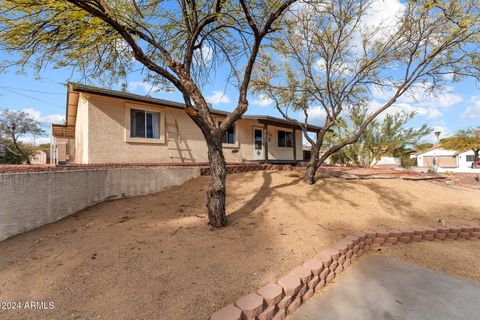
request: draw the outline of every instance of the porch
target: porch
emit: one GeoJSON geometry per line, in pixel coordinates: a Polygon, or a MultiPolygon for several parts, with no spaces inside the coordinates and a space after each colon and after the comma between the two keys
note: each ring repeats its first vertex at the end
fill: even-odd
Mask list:
{"type": "MultiPolygon", "coordinates": [[[[254,158],[250,162],[269,164],[290,165],[297,165],[305,161],[302,146],[303,136],[301,127],[289,121],[267,116],[258,117],[257,115],[256,119],[259,126],[253,128],[253,136],[254,158]]],[[[307,131],[318,134],[321,128],[315,126],[309,126],[307,131]]]]}

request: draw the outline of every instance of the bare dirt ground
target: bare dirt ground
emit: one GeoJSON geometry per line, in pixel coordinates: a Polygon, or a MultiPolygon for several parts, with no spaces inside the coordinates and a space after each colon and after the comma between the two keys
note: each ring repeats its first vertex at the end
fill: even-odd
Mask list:
{"type": "Polygon", "coordinates": [[[398,246],[383,247],[372,252],[375,254],[388,256],[411,262],[435,270],[448,273],[452,275],[473,280],[480,281],[480,246],[478,241],[464,240],[453,241],[412,243],[408,245],[398,246]]]}
{"type": "Polygon", "coordinates": [[[0,243],[0,301],[54,301],[55,309],[46,311],[21,310],[17,311],[0,310],[0,319],[206,319],[212,312],[263,285],[278,278],[343,236],[352,232],[372,227],[436,226],[439,219],[444,219],[447,225],[480,223],[480,198],[478,190],[469,190],[422,181],[386,180],[343,180],[334,178],[324,179],[312,187],[303,183],[299,172],[259,171],[228,175],[228,207],[230,226],[213,232],[206,224],[205,202],[208,177],[201,177],[160,193],[142,197],[105,202],[82,211],[75,215],[0,243]]]}

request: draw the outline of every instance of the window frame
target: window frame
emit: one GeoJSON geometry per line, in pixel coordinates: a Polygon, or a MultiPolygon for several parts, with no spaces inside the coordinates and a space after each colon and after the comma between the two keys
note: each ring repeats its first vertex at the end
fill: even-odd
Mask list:
{"type": "Polygon", "coordinates": [[[154,139],[158,139],[160,135],[160,129],[161,117],[160,112],[156,112],[148,110],[142,109],[135,109],[131,108],[130,111],[130,122],[131,126],[130,135],[131,138],[137,138],[154,139]],[[132,126],[134,123],[134,119],[132,119],[132,115],[135,113],[143,114],[144,116],[143,126],[144,136],[133,136],[132,133],[133,133],[132,126]],[[158,138],[153,136],[155,136],[154,128],[155,128],[153,119],[153,115],[158,115],[158,138]],[[147,115],[149,114],[152,115],[151,120],[151,129],[152,137],[148,137],[149,131],[148,124],[149,120],[147,115]]]}
{"type": "Polygon", "coordinates": [[[154,107],[147,105],[139,104],[125,103],[125,108],[124,124],[125,130],[124,141],[129,143],[158,144],[165,144],[165,120],[166,118],[165,113],[165,109],[161,107],[154,107]],[[159,138],[135,137],[131,137],[131,130],[132,120],[131,118],[132,110],[144,111],[154,113],[159,113],[159,138]]]}
{"type": "MultiPolygon", "coordinates": [[[[238,131],[238,125],[237,127],[238,122],[235,122],[231,127],[233,130],[234,143],[227,143],[222,141],[222,147],[229,148],[239,148],[238,131]]],[[[218,125],[225,119],[218,118],[214,120],[216,120],[218,125]]],[[[227,133],[228,132],[224,133],[227,134],[227,133]]]]}
{"type": "Polygon", "coordinates": [[[475,160],[475,155],[466,155],[466,157],[465,161],[468,162],[474,162],[475,160]],[[469,160],[469,157],[471,157],[471,160],[469,160]]]}
{"type": "Polygon", "coordinates": [[[293,130],[283,129],[277,129],[276,140],[276,148],[279,149],[293,149],[294,140],[293,135],[293,130]],[[284,146],[280,146],[279,143],[280,141],[279,136],[280,132],[284,132],[285,134],[285,144],[284,146]],[[290,142],[291,142],[290,146],[287,146],[287,141],[286,137],[287,137],[286,133],[289,133],[291,137],[290,142]]]}

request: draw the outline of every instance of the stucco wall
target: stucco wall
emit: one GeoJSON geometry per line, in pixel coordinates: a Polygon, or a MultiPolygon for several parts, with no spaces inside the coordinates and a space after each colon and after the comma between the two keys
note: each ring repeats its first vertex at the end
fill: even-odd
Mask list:
{"type": "MultiPolygon", "coordinates": [[[[269,134],[268,149],[269,157],[268,155],[269,160],[294,160],[293,152],[293,148],[286,148],[278,147],[278,131],[288,131],[292,132],[293,130],[291,129],[276,127],[270,125],[268,126],[269,134]]],[[[301,130],[296,130],[296,160],[303,160],[303,140],[302,142],[303,135],[301,130]]]]}
{"type": "Polygon", "coordinates": [[[64,171],[44,172],[14,173],[0,174],[0,240],[53,222],[99,202],[109,199],[142,195],[158,192],[168,187],[181,184],[186,181],[200,175],[200,168],[178,168],[158,167],[156,168],[132,168],[110,169],[64,171]]]}
{"type": "Polygon", "coordinates": [[[76,120],[75,127],[75,139],[74,143],[75,147],[75,158],[73,162],[80,163],[88,163],[88,153],[89,141],[88,137],[89,121],[93,119],[89,119],[89,104],[87,98],[85,94],[80,94],[78,101],[76,120]]]}
{"type": "MultiPolygon", "coordinates": [[[[121,99],[96,95],[86,95],[82,94],[80,98],[77,119],[76,138],[77,153],[78,163],[148,163],[181,162],[179,158],[171,160],[167,138],[167,130],[171,131],[176,129],[166,124],[177,121],[180,134],[180,148],[184,162],[208,162],[206,143],[200,130],[182,109],[166,108],[140,103],[135,103],[121,99]],[[146,109],[154,110],[161,113],[160,137],[159,141],[150,141],[135,142],[129,139],[129,108],[146,109]],[[86,98],[88,102],[88,108],[80,105],[86,98]],[[88,118],[88,125],[84,122],[88,118]]],[[[236,145],[224,145],[224,154],[227,162],[241,162],[253,159],[253,126],[264,127],[255,119],[242,119],[236,122],[236,145]]],[[[269,159],[293,160],[293,148],[277,148],[277,127],[269,126],[270,135],[269,142],[269,159]]],[[[303,156],[302,147],[302,132],[297,129],[297,160],[301,160],[303,156]]],[[[179,155],[177,151],[173,150],[175,156],[179,155]]],[[[222,120],[218,116],[217,121],[222,120]]]]}
{"type": "Polygon", "coordinates": [[[464,152],[458,155],[458,162],[459,166],[458,167],[462,169],[467,169],[472,167],[473,161],[467,161],[467,155],[472,156],[473,158],[474,154],[473,150],[468,150],[470,151],[464,152]]]}

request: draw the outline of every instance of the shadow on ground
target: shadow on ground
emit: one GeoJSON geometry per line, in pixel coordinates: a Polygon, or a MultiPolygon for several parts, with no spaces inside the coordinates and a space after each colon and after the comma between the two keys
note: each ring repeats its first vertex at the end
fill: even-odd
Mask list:
{"type": "MultiPolygon", "coordinates": [[[[94,206],[55,223],[12,238],[0,243],[0,286],[0,301],[24,299],[53,300],[56,308],[41,314],[43,318],[75,319],[107,318],[124,319],[177,319],[206,319],[213,311],[264,284],[275,280],[343,236],[357,230],[382,226],[396,227],[418,225],[435,225],[440,215],[448,224],[480,222],[480,199],[474,196],[476,191],[452,189],[426,182],[413,182],[398,180],[347,181],[339,179],[323,179],[313,186],[306,185],[301,179],[301,173],[261,171],[229,175],[227,207],[231,224],[227,228],[212,231],[206,222],[205,202],[208,178],[202,177],[153,195],[107,202],[94,206]]],[[[39,314],[24,310],[0,314],[0,317],[31,318],[39,314]]]]}

